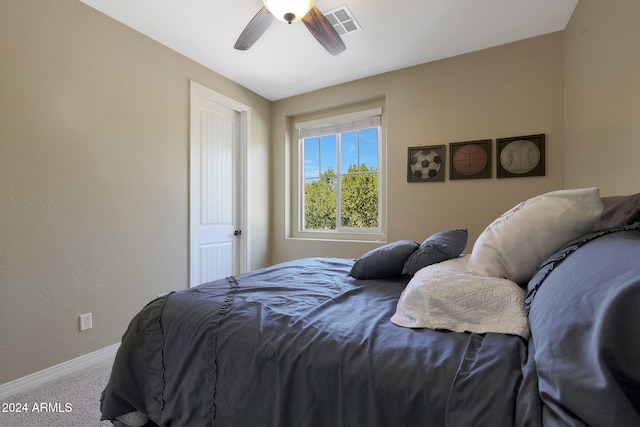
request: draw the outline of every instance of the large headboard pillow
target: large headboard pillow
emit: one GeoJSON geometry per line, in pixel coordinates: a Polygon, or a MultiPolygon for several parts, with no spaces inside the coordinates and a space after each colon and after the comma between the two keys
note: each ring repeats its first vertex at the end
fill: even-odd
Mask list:
{"type": "Polygon", "coordinates": [[[557,251],[564,244],[593,230],[601,215],[602,205],[598,187],[549,192],[527,200],[514,207],[496,219],[483,231],[474,244],[467,268],[474,274],[495,277],[507,278],[521,285],[525,285],[533,275],[542,261],[557,251]]]}
{"type": "Polygon", "coordinates": [[[630,195],[602,197],[603,209],[601,217],[596,226],[597,230],[624,225],[630,225],[636,222],[640,221],[640,193],[630,195]]]}

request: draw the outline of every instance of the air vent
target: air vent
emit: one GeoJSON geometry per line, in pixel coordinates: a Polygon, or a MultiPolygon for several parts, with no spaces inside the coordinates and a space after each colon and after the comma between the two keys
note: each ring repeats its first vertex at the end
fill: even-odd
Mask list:
{"type": "Polygon", "coordinates": [[[339,7],[323,13],[327,19],[341,36],[347,34],[359,31],[362,29],[353,16],[353,15],[346,5],[343,5],[339,7]]]}

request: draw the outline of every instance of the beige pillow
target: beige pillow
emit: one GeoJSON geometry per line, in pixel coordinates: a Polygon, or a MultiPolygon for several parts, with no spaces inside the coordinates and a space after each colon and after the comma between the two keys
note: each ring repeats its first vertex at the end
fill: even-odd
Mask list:
{"type": "Polygon", "coordinates": [[[585,188],[582,189],[553,191],[527,200],[514,207],[493,221],[476,240],[469,261],[468,268],[473,274],[493,277],[506,278],[524,286],[536,272],[541,262],[561,248],[564,244],[593,230],[602,213],[602,205],[598,188],[585,188]]]}

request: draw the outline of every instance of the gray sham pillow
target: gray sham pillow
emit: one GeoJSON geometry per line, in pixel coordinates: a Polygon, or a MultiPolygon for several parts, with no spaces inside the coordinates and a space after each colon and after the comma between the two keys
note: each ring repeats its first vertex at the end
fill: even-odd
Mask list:
{"type": "Polygon", "coordinates": [[[354,277],[360,279],[376,279],[396,276],[400,276],[406,261],[420,246],[418,243],[410,240],[400,240],[372,250],[366,253],[356,260],[349,274],[354,277]]]}
{"type": "Polygon", "coordinates": [[[468,229],[452,229],[436,233],[426,239],[415,252],[412,253],[405,263],[402,270],[402,275],[413,275],[419,270],[429,265],[457,257],[460,255],[467,245],[468,233],[468,229]]]}

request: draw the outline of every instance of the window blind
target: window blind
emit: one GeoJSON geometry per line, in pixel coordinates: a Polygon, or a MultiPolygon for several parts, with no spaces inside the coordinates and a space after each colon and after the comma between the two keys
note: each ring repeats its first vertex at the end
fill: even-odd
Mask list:
{"type": "Polygon", "coordinates": [[[376,108],[368,110],[320,119],[295,123],[295,126],[299,133],[299,139],[342,133],[358,129],[363,129],[380,126],[382,109],[376,108]]]}

